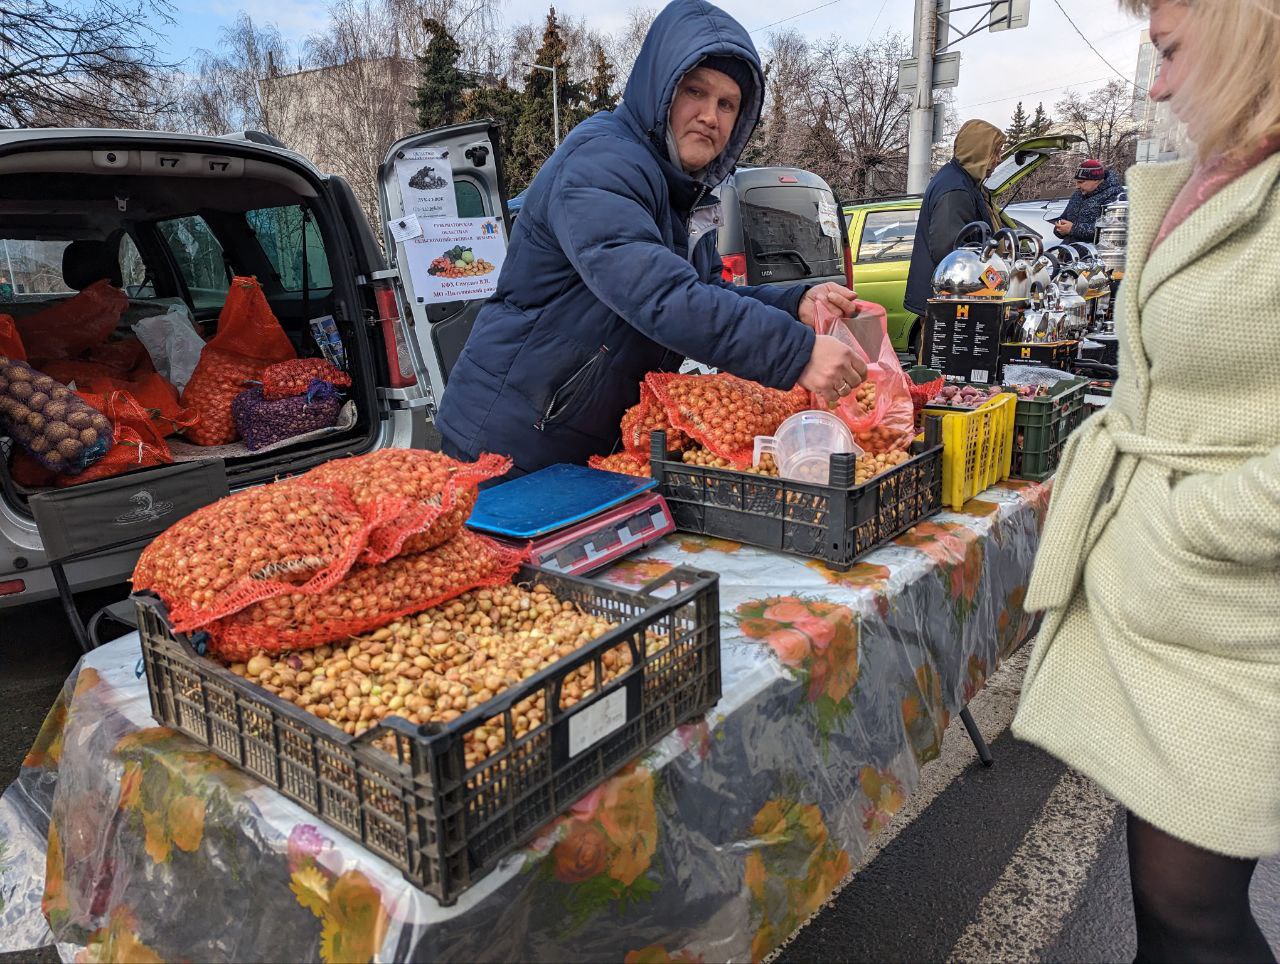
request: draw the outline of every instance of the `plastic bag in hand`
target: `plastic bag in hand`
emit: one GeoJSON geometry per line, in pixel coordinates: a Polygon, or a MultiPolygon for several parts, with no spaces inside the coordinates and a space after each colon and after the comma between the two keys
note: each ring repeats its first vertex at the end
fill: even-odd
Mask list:
{"type": "MultiPolygon", "coordinates": [[[[851,321],[862,330],[879,331],[879,343],[874,357],[870,356],[842,318],[829,310],[825,302],[819,300],[815,305],[815,329],[817,333],[833,335],[851,347],[867,368],[867,379],[851,393],[839,401],[833,410],[851,429],[860,448],[873,454],[908,448],[915,437],[914,410],[909,380],[902,368],[887,332],[887,315],[882,305],[856,300],[857,313],[851,321]]],[[[816,395],[812,397],[813,408],[831,410],[824,400],[816,395]]]]}

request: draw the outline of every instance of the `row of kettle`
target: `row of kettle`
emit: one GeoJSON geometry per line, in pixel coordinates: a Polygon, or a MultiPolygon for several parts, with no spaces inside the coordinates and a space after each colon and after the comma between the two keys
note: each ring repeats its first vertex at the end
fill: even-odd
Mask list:
{"type": "Polygon", "coordinates": [[[1070,291],[1083,298],[1109,291],[1110,272],[1094,246],[1083,242],[1063,243],[1045,251],[1039,236],[1031,233],[1019,234],[1007,227],[993,232],[985,222],[971,222],[961,229],[955,240],[955,249],[940,262],[933,275],[932,284],[935,298],[954,300],[993,292],[1011,300],[1031,299],[1037,301],[1070,291]],[[976,233],[977,241],[966,243],[976,233]]]}

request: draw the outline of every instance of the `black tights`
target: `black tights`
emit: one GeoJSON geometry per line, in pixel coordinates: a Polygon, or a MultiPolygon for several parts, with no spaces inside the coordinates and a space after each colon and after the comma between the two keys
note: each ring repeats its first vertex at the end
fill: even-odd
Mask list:
{"type": "Polygon", "coordinates": [[[1252,913],[1249,902],[1249,885],[1258,861],[1227,857],[1184,842],[1129,814],[1127,818],[1128,852],[1138,940],[1136,963],[1159,962],[1275,962],[1275,958],[1252,913]]]}

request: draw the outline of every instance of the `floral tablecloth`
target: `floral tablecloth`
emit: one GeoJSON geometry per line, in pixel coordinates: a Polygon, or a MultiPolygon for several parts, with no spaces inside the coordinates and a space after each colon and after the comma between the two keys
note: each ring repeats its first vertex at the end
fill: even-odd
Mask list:
{"type": "Polygon", "coordinates": [[[920,767],[938,754],[942,730],[1032,627],[1021,605],[1048,500],[1048,486],[1012,483],[985,492],[960,512],[937,515],[843,574],[814,562],[706,538],[675,535],[611,570],[605,578],[637,585],[677,563],[721,572],[723,699],[703,721],[683,728],[586,797],[447,909],[405,882],[398,871],[297,806],[151,719],[135,635],[86,655],[64,689],[15,781],[0,799],[0,952],[58,942],[62,956],[85,960],[302,960],[743,961],[766,956],[827,898],[917,784],[920,767]]]}

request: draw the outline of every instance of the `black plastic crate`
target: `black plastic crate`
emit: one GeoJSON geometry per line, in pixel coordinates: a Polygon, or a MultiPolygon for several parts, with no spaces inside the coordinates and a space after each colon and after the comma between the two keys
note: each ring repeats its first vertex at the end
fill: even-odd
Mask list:
{"type": "Polygon", "coordinates": [[[667,452],[665,432],[652,432],[650,468],[680,530],[718,537],[822,560],[835,569],[848,570],[859,557],[887,542],[942,508],[942,449],[938,419],[926,419],[926,441],[913,444],[911,460],[859,486],[854,485],[856,461],[852,453],[831,456],[829,486],[686,464],[667,452]]]}
{"type": "Polygon", "coordinates": [[[172,632],[163,603],[149,593],[135,594],[152,715],[279,791],[401,869],[407,880],[449,905],[509,853],[530,840],[552,819],[677,727],[707,712],[721,697],[718,575],[680,567],[636,591],[524,566],[515,579],[522,585],[544,584],[559,598],[621,623],[618,628],[448,724],[417,725],[393,716],[355,738],[198,654],[200,634],[182,635],[172,632]],[[630,647],[632,667],[569,709],[560,709],[561,685],[576,669],[591,664],[596,683],[603,679],[603,655],[620,646],[630,647]],[[504,727],[505,746],[471,769],[464,764],[464,736],[479,726],[504,727]],[[510,709],[540,691],[551,714],[547,723],[516,739],[510,709]],[[394,754],[373,745],[391,735],[394,754]],[[651,633],[659,642],[645,649],[651,633]]]}

